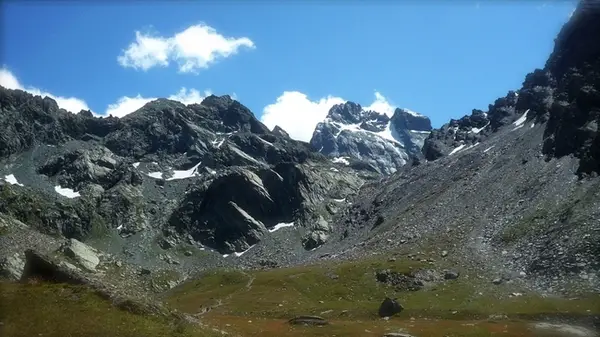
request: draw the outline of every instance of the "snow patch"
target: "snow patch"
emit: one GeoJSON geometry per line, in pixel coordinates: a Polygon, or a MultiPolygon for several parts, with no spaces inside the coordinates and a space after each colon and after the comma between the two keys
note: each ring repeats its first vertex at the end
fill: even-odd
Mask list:
{"type": "Polygon", "coordinates": [[[331,167],[330,170],[334,172],[339,172],[339,170],[333,167],[331,167]]]}
{"type": "Polygon", "coordinates": [[[487,148],[482,152],[485,153],[487,152],[496,146],[494,145],[492,146],[487,148]]]}
{"type": "Polygon", "coordinates": [[[524,114],[512,124],[516,126],[515,130],[523,125],[526,121],[529,110],[530,109],[526,110],[524,114]]]}
{"type": "Polygon", "coordinates": [[[344,202],[346,201],[346,198],[342,198],[344,199],[333,199],[334,202],[341,202],[339,203],[344,202]]]}
{"type": "Polygon", "coordinates": [[[479,133],[484,129],[491,123],[489,121],[487,124],[480,128],[475,128],[474,126],[471,130],[471,132],[477,134],[479,133]]]}
{"type": "Polygon", "coordinates": [[[54,188],[57,193],[68,198],[75,198],[80,197],[80,193],[75,191],[72,189],[68,188],[64,188],[58,185],[57,184],[54,188]]]}
{"type": "Polygon", "coordinates": [[[449,156],[454,154],[458,152],[467,146],[464,144],[461,145],[455,148],[448,154],[449,156]]]}
{"type": "Polygon", "coordinates": [[[532,123],[530,127],[530,128],[534,128],[535,127],[535,123],[532,123]]]}
{"type": "Polygon", "coordinates": [[[200,162],[188,170],[173,170],[172,176],[171,177],[166,179],[168,181],[182,179],[190,178],[199,175],[197,169],[201,162],[200,162]]]}
{"type": "Polygon", "coordinates": [[[423,115],[414,111],[404,108],[400,109],[407,113],[413,116],[418,117],[423,117],[423,115]]]}
{"type": "Polygon", "coordinates": [[[276,225],[270,229],[269,230],[271,233],[276,231],[282,228],[289,227],[293,227],[294,225],[294,223],[292,222],[290,223],[280,223],[276,225]]]}
{"type": "Polygon", "coordinates": [[[140,162],[136,162],[131,165],[135,168],[138,168],[140,164],[140,162]]]}
{"type": "Polygon", "coordinates": [[[163,173],[161,172],[149,172],[151,173],[147,173],[148,176],[152,178],[158,179],[162,179],[162,177],[163,173]]]}
{"type": "Polygon", "coordinates": [[[220,148],[223,144],[225,140],[225,138],[224,138],[220,140],[216,139],[212,141],[212,143],[216,148],[220,148]]]}
{"type": "Polygon", "coordinates": [[[16,178],[13,174],[8,174],[10,175],[6,175],[4,179],[10,184],[13,185],[24,186],[24,185],[18,182],[16,178]]]}
{"type": "Polygon", "coordinates": [[[332,162],[337,163],[341,163],[345,165],[350,165],[350,162],[345,158],[347,157],[336,157],[332,159],[332,162]]]}
{"type": "Polygon", "coordinates": [[[245,251],[239,252],[234,252],[234,254],[236,257],[240,257],[241,256],[248,251],[254,247],[256,245],[253,245],[251,246],[247,249],[245,251]]]}

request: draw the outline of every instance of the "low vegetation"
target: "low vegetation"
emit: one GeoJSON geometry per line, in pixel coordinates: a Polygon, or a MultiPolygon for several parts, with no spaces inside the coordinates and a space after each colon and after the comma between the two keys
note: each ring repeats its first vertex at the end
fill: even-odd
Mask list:
{"type": "Polygon", "coordinates": [[[368,260],[359,262],[336,263],[258,271],[212,270],[199,279],[184,284],[165,294],[165,300],[171,306],[199,317],[222,329],[238,332],[241,336],[377,336],[389,331],[408,331],[420,336],[490,336],[500,332],[507,336],[530,336],[527,321],[558,315],[581,317],[600,314],[599,295],[592,295],[575,300],[544,297],[528,293],[512,284],[493,285],[488,281],[465,273],[456,280],[447,280],[417,291],[400,291],[376,281],[375,270],[390,269],[401,272],[409,272],[426,266],[421,262],[368,260]],[[377,317],[377,309],[385,296],[398,298],[405,310],[390,320],[383,320],[377,317]],[[321,315],[332,323],[323,327],[293,327],[286,322],[295,315],[321,315]],[[501,317],[501,323],[490,321],[490,317],[501,317]]]}
{"type": "Polygon", "coordinates": [[[117,308],[86,287],[56,284],[30,284],[0,283],[0,335],[4,336],[19,337],[43,336],[48,337],[102,337],[175,336],[181,337],[220,336],[214,332],[201,329],[178,320],[136,314],[117,308]]]}

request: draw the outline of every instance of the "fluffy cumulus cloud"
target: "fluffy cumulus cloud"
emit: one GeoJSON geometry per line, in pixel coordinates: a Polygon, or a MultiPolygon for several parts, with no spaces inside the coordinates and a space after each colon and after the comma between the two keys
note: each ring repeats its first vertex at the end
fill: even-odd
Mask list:
{"type": "Polygon", "coordinates": [[[202,93],[195,89],[189,89],[182,87],[179,92],[175,94],[168,97],[168,99],[178,101],[186,105],[197,103],[201,103],[204,98],[211,95],[213,93],[209,90],[206,90],[202,93]]]}
{"type": "Polygon", "coordinates": [[[380,113],[384,113],[390,117],[392,117],[396,108],[393,104],[386,99],[381,93],[375,91],[375,100],[368,106],[363,106],[363,110],[369,110],[376,111],[380,113]]]}
{"type": "MultiPolygon", "coordinates": [[[[109,105],[105,113],[103,114],[99,114],[99,116],[107,116],[111,115],[115,117],[122,117],[135,111],[142,107],[148,102],[158,99],[155,97],[144,97],[139,94],[137,96],[133,97],[124,96],[120,98],[114,103],[109,105]]],[[[195,89],[190,89],[183,87],[176,93],[167,97],[168,99],[178,101],[186,105],[197,103],[201,103],[203,99],[211,94],[210,90],[207,90],[202,93],[195,89]]]]}
{"type": "Polygon", "coordinates": [[[69,97],[57,96],[37,88],[29,86],[27,87],[21,84],[17,78],[7,69],[3,67],[0,70],[0,85],[9,89],[19,89],[30,93],[34,95],[38,95],[43,97],[47,96],[55,100],[59,107],[71,112],[76,113],[82,110],[90,110],[86,102],[81,99],[73,97],[69,97]]]}
{"type": "MultiPolygon", "coordinates": [[[[317,123],[322,122],[333,105],[347,102],[342,97],[329,96],[313,101],[304,94],[297,91],[286,91],[272,104],[266,106],[263,110],[261,121],[270,128],[278,125],[288,132],[291,137],[298,140],[309,141],[312,135],[317,123]]],[[[385,97],[378,92],[375,92],[375,100],[368,106],[363,108],[367,110],[372,110],[387,114],[391,116],[395,108],[385,97]]]]}
{"type": "Polygon", "coordinates": [[[121,66],[145,71],[154,67],[167,67],[171,61],[177,62],[180,73],[196,73],[200,70],[208,67],[217,60],[221,58],[226,58],[235,54],[242,48],[255,48],[254,42],[246,37],[234,38],[221,35],[213,28],[204,24],[192,25],[184,30],[169,37],[162,37],[136,31],[136,39],[116,58],[121,66]]]}
{"type": "MultiPolygon", "coordinates": [[[[47,96],[55,100],[60,107],[75,114],[82,110],[91,110],[84,100],[78,98],[57,96],[33,87],[26,87],[22,85],[14,74],[5,68],[0,68],[0,85],[9,89],[18,89],[26,91],[34,95],[47,96]]],[[[150,101],[157,99],[156,97],[144,97],[139,94],[133,97],[124,96],[118,99],[115,103],[109,104],[104,113],[91,111],[96,116],[101,116],[105,117],[111,115],[115,117],[122,117],[137,110],[150,101]]],[[[178,92],[166,97],[169,99],[181,102],[186,105],[196,103],[201,103],[203,99],[211,94],[211,90],[206,90],[201,92],[193,88],[182,87],[178,92]]]]}

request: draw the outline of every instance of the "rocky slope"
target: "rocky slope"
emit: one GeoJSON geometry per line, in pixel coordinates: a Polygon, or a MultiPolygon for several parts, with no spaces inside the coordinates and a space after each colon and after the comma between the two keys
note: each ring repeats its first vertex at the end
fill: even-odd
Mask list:
{"type": "MultiPolygon", "coordinates": [[[[200,104],[184,105],[178,102],[159,99],[122,118],[95,118],[86,110],[75,115],[59,108],[54,100],[0,87],[0,123],[4,131],[0,137],[0,212],[26,224],[42,233],[89,242],[130,262],[148,266],[179,264],[175,256],[189,261],[182,269],[222,263],[221,254],[240,254],[261,241],[277,245],[278,230],[294,233],[293,241],[279,244],[296,247],[299,251],[312,249],[326,242],[331,231],[330,219],[348,195],[355,194],[364,181],[377,176],[367,171],[357,171],[329,161],[325,156],[311,151],[309,144],[291,140],[283,130],[270,131],[245,107],[228,96],[209,96],[200,104]],[[184,246],[202,253],[205,259],[192,259],[179,248],[184,246]]],[[[15,238],[0,235],[0,243],[10,245],[15,238]]]]}
{"type": "Polygon", "coordinates": [[[384,114],[374,111],[366,111],[358,104],[351,102],[332,106],[325,120],[317,125],[310,143],[315,150],[330,157],[335,161],[343,163],[356,168],[365,168],[383,174],[391,174],[408,162],[418,160],[422,157],[421,150],[424,140],[428,135],[431,129],[431,123],[429,118],[405,109],[396,109],[391,118],[384,114]]]}
{"type": "Polygon", "coordinates": [[[598,119],[600,115],[600,41],[596,38],[600,29],[600,3],[596,1],[582,1],[571,19],[562,29],[544,69],[538,69],[527,75],[521,89],[497,100],[487,112],[477,111],[458,120],[452,120],[441,128],[433,131],[425,142],[423,153],[429,161],[417,166],[406,166],[382,182],[365,185],[352,206],[339,216],[333,242],[321,251],[339,257],[354,257],[397,249],[414,254],[429,251],[466,268],[470,267],[486,270],[492,279],[506,280],[519,279],[546,291],[567,292],[575,290],[597,292],[600,288],[598,273],[600,269],[600,201],[598,173],[598,119]]]}

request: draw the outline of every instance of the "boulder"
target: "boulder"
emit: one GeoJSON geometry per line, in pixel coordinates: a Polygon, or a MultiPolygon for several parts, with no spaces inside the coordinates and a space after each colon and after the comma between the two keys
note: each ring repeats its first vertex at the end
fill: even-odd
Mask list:
{"type": "Polygon", "coordinates": [[[400,303],[398,303],[396,299],[392,299],[388,297],[386,297],[379,307],[378,313],[380,317],[389,317],[401,312],[404,309],[400,303]]]}
{"type": "Polygon", "coordinates": [[[95,249],[75,239],[69,239],[68,244],[64,247],[64,251],[66,255],[72,258],[88,271],[94,272],[97,266],[100,262],[98,255],[95,249]]]}
{"type": "Polygon", "coordinates": [[[0,276],[12,281],[18,281],[22,277],[24,270],[25,266],[25,262],[19,253],[14,253],[16,254],[3,258],[0,262],[0,276]]]}

